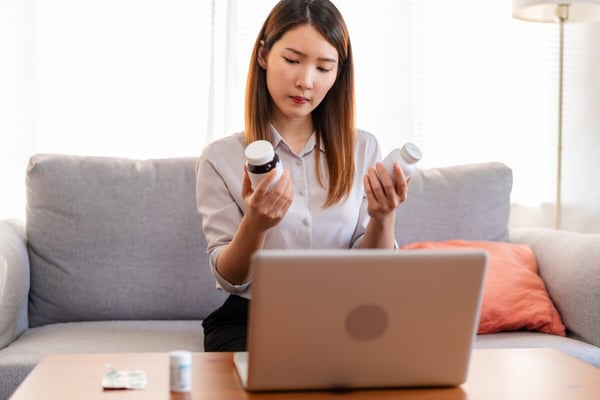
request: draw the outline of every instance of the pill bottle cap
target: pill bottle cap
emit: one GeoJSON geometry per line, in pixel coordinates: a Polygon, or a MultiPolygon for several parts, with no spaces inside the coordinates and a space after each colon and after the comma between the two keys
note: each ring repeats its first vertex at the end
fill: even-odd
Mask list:
{"type": "Polygon", "coordinates": [[[269,141],[263,140],[258,140],[251,143],[246,147],[245,152],[245,156],[249,164],[256,165],[260,165],[265,164],[269,162],[273,159],[275,153],[272,145],[269,141]]]}
{"type": "Polygon", "coordinates": [[[170,362],[174,364],[190,364],[192,359],[192,355],[191,352],[182,350],[179,350],[175,351],[171,351],[169,354],[170,362]]]}
{"type": "Polygon", "coordinates": [[[407,162],[412,163],[410,164],[417,163],[420,159],[421,161],[422,155],[421,151],[415,144],[408,142],[407,142],[401,149],[401,151],[402,155],[407,162]]]}

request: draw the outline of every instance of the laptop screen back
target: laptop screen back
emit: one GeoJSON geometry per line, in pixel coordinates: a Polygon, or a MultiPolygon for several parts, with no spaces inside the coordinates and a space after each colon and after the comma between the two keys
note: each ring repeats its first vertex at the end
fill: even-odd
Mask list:
{"type": "Polygon", "coordinates": [[[251,390],[280,390],[426,386],[454,386],[465,382],[473,340],[476,334],[487,257],[485,252],[473,250],[416,250],[396,252],[381,250],[347,250],[275,251],[258,251],[253,258],[254,272],[250,308],[248,338],[248,366],[247,387],[251,390]]]}

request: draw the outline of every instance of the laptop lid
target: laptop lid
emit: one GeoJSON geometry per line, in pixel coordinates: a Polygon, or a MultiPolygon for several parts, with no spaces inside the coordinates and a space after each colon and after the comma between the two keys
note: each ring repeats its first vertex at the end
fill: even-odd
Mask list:
{"type": "Polygon", "coordinates": [[[487,257],[483,250],[415,250],[395,252],[383,250],[263,250],[255,253],[252,261],[254,270],[249,316],[248,339],[248,353],[234,354],[234,361],[243,385],[250,391],[439,386],[455,386],[465,382],[473,342],[477,329],[487,257]]]}

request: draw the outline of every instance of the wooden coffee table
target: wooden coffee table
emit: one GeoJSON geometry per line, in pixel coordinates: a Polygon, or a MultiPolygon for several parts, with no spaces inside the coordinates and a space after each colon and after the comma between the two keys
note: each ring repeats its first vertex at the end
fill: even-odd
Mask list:
{"type": "Polygon", "coordinates": [[[187,395],[169,393],[168,370],[168,357],[167,353],[65,354],[49,355],[40,362],[12,396],[10,400],[69,399],[104,400],[121,399],[125,400],[140,399],[150,400],[167,399],[217,400],[224,399],[276,399],[280,400],[303,399],[380,399],[493,400],[497,399],[524,400],[559,400],[600,399],[600,370],[575,358],[553,349],[475,349],[473,353],[467,383],[455,388],[429,389],[370,390],[341,392],[246,393],[240,385],[233,366],[232,353],[194,353],[193,358],[193,391],[187,395]],[[145,390],[121,390],[103,391],[100,381],[106,371],[105,363],[119,369],[145,369],[149,383],[145,390]]]}

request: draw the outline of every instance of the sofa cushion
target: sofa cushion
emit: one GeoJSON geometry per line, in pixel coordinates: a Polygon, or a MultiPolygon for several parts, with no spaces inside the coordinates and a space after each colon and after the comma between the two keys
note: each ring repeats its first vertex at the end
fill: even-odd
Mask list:
{"type": "Polygon", "coordinates": [[[536,331],[563,336],[565,335],[565,327],[562,322],[559,314],[549,296],[543,281],[538,274],[538,270],[536,260],[532,250],[528,245],[497,242],[451,240],[442,242],[420,242],[403,246],[402,249],[458,249],[473,248],[485,250],[488,254],[488,264],[482,301],[478,333],[482,334],[509,331],[523,330],[536,331]]]}
{"type": "Polygon", "coordinates": [[[510,195],[512,188],[512,170],[502,163],[493,162],[438,168],[417,170],[412,176],[407,200],[397,209],[395,230],[397,241],[399,245],[421,241],[457,239],[492,241],[508,241],[508,222],[510,210],[510,195]]]}
{"type": "Polygon", "coordinates": [[[516,332],[504,332],[489,334],[482,334],[476,336],[475,348],[555,348],[600,368],[600,347],[595,346],[585,342],[576,337],[567,337],[537,332],[530,332],[518,331],[516,332]]]}
{"type": "Polygon", "coordinates": [[[225,295],[217,291],[209,267],[206,246],[195,204],[195,159],[188,158],[153,160],[134,160],[113,158],[52,155],[35,155],[30,161],[27,173],[27,234],[31,264],[30,323],[35,326],[58,322],[103,320],[202,319],[223,301],[225,295]]]}

